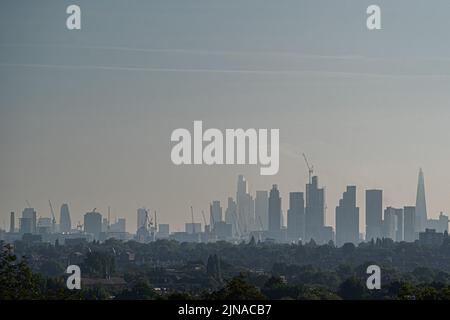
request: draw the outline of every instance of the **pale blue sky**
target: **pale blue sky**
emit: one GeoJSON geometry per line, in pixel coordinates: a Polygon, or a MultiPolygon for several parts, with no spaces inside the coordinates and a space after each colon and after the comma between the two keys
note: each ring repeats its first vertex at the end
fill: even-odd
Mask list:
{"type": "Polygon", "coordinates": [[[288,191],[303,191],[308,174],[302,159],[295,153],[306,152],[327,189],[327,222],[334,225],[334,208],[347,184],[357,184],[363,224],[364,188],[384,188],[386,205],[399,206],[414,204],[418,169],[423,166],[430,216],[450,209],[449,137],[450,65],[449,19],[450,1],[293,1],[231,0],[135,1],[121,1],[2,1],[0,14],[0,226],[7,222],[9,211],[21,211],[28,199],[42,217],[49,215],[48,198],[58,206],[69,201],[74,222],[81,221],[83,213],[96,207],[104,214],[108,205],[112,207],[112,216],[126,216],[129,232],[135,229],[137,207],[144,206],[158,210],[160,222],[168,222],[180,229],[189,218],[189,205],[198,208],[197,219],[201,219],[200,209],[207,210],[210,201],[217,199],[225,203],[227,196],[234,195],[237,175],[244,172],[252,190],[267,189],[275,182],[280,187],[286,212],[288,191]],[[227,128],[279,128],[281,141],[280,172],[276,177],[260,177],[258,167],[232,166],[174,167],[170,160],[170,133],[179,126],[191,129],[193,120],[204,120],[204,127],[227,128]],[[383,30],[370,33],[365,26],[365,8],[372,3],[381,5],[383,30]],[[68,31],[65,27],[65,7],[74,2],[82,8],[82,31],[68,31]]]}

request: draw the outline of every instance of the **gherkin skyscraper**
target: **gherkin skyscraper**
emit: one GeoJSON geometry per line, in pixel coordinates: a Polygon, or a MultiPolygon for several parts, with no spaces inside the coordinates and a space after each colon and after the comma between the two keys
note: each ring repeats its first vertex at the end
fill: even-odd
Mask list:
{"type": "Polygon", "coordinates": [[[416,208],[415,212],[416,216],[415,215],[416,232],[422,232],[425,230],[427,223],[427,214],[426,203],[425,190],[424,177],[422,169],[419,170],[419,171],[417,191],[416,200],[416,208]]]}

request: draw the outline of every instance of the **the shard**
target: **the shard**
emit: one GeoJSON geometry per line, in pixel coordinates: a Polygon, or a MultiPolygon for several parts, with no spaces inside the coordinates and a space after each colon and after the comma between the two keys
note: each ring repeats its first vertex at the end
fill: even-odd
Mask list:
{"type": "Polygon", "coordinates": [[[416,200],[416,208],[415,212],[416,216],[415,215],[416,227],[416,232],[422,232],[425,230],[427,223],[427,214],[426,203],[425,190],[424,177],[422,169],[420,169],[418,178],[418,182],[416,200]]]}

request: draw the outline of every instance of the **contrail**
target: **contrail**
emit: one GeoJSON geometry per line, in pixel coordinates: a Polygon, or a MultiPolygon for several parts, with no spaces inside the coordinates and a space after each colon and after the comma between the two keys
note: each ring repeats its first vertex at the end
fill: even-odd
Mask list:
{"type": "MultiPolygon", "coordinates": [[[[370,59],[366,57],[355,55],[341,55],[343,56],[304,54],[290,51],[244,51],[222,50],[208,50],[186,49],[174,48],[168,49],[146,48],[129,47],[119,46],[91,46],[79,45],[57,44],[37,44],[15,43],[2,43],[0,47],[52,47],[56,48],[79,49],[109,50],[114,51],[136,52],[159,53],[166,53],[206,55],[225,55],[248,56],[260,55],[273,56],[288,56],[301,58],[320,59],[337,59],[341,60],[354,59],[370,59]]],[[[378,60],[375,57],[374,60],[378,60]]]]}
{"type": "Polygon", "coordinates": [[[74,70],[78,69],[93,70],[118,71],[158,72],[175,73],[207,73],[238,74],[261,75],[304,75],[319,74],[331,76],[353,76],[357,77],[394,78],[449,78],[450,74],[443,74],[439,75],[431,74],[402,74],[365,73],[338,71],[310,70],[272,70],[250,69],[230,69],[208,68],[168,68],[146,67],[134,67],[112,66],[84,65],[64,65],[42,64],[7,63],[6,63],[0,63],[0,67],[38,68],[61,69],[70,69],[74,70]]]}

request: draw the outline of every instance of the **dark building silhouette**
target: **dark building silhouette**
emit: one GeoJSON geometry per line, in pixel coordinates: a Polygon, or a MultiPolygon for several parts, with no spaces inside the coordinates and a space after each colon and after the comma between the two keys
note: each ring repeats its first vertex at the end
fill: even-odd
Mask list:
{"type": "Polygon", "coordinates": [[[384,212],[383,229],[383,235],[385,238],[389,238],[395,241],[403,241],[403,209],[399,209],[391,207],[387,207],[384,212]]]}
{"type": "Polygon", "coordinates": [[[399,209],[395,211],[396,219],[396,234],[395,241],[401,242],[399,241],[404,241],[404,214],[403,209],[399,209]]]}
{"type": "Polygon", "coordinates": [[[84,215],[84,231],[87,233],[92,234],[95,240],[99,240],[100,238],[100,234],[102,231],[102,216],[100,213],[93,211],[94,212],[89,212],[84,215]]]}
{"type": "Polygon", "coordinates": [[[222,208],[220,204],[220,201],[214,200],[210,206],[210,225],[212,228],[213,229],[215,228],[215,224],[219,222],[222,222],[223,218],[222,217],[222,208]]]}
{"type": "Polygon", "coordinates": [[[238,226],[237,209],[237,205],[233,198],[232,197],[228,197],[228,203],[227,208],[225,212],[225,221],[226,223],[231,225],[232,227],[232,235],[237,237],[239,233],[238,230],[238,226]]]}
{"type": "Polygon", "coordinates": [[[15,214],[16,213],[12,212],[10,214],[10,232],[13,233],[15,232],[15,214]]]}
{"type": "Polygon", "coordinates": [[[281,200],[280,196],[279,191],[276,184],[274,184],[270,192],[269,201],[269,232],[274,233],[279,233],[281,229],[281,200]]]}
{"type": "Polygon", "coordinates": [[[347,190],[343,194],[342,200],[340,198],[339,204],[336,208],[336,245],[341,246],[346,243],[350,243],[357,244],[359,241],[359,209],[356,205],[356,186],[347,186],[347,190]]]}
{"type": "Polygon", "coordinates": [[[366,240],[369,241],[373,239],[382,238],[383,212],[383,195],[382,190],[366,190],[365,206],[366,228],[366,240]]]}
{"type": "Polygon", "coordinates": [[[238,221],[239,229],[240,233],[245,234],[253,230],[256,230],[255,219],[255,215],[254,200],[248,192],[247,182],[243,175],[239,175],[238,177],[236,199],[238,215],[238,221]]]}
{"type": "Polygon", "coordinates": [[[325,190],[322,188],[318,188],[318,176],[313,176],[311,182],[306,185],[306,193],[305,222],[306,233],[305,240],[308,241],[311,239],[315,239],[315,242],[322,243],[326,241],[324,236],[325,228],[325,190]]]}
{"type": "Polygon", "coordinates": [[[415,219],[416,227],[416,232],[424,232],[427,227],[427,214],[426,199],[425,192],[424,175],[422,169],[420,169],[419,172],[417,189],[415,213],[416,213],[415,219]]]}
{"type": "Polygon", "coordinates": [[[437,230],[425,228],[427,229],[423,232],[419,232],[419,242],[421,245],[430,246],[441,246],[444,240],[444,233],[437,232],[435,231],[437,230]]]}
{"type": "Polygon", "coordinates": [[[70,215],[69,208],[67,204],[63,204],[61,207],[60,212],[60,232],[65,233],[69,233],[71,230],[71,220],[70,215]]]}
{"type": "Polygon", "coordinates": [[[255,204],[255,215],[256,223],[261,229],[262,230],[268,230],[268,192],[266,191],[256,191],[255,204]]]}
{"type": "Polygon", "coordinates": [[[305,225],[305,217],[304,198],[304,194],[301,192],[291,192],[289,195],[289,208],[287,214],[287,236],[289,240],[297,241],[300,239],[304,239],[305,225]]]}
{"type": "Polygon", "coordinates": [[[22,213],[22,217],[20,220],[20,224],[19,229],[20,227],[20,233],[23,234],[28,233],[33,234],[37,232],[37,215],[36,211],[32,208],[25,208],[22,213]]]}
{"type": "Polygon", "coordinates": [[[405,205],[403,214],[404,230],[404,241],[409,242],[414,242],[417,238],[417,236],[415,230],[415,207],[413,206],[406,206],[405,205]]]}

